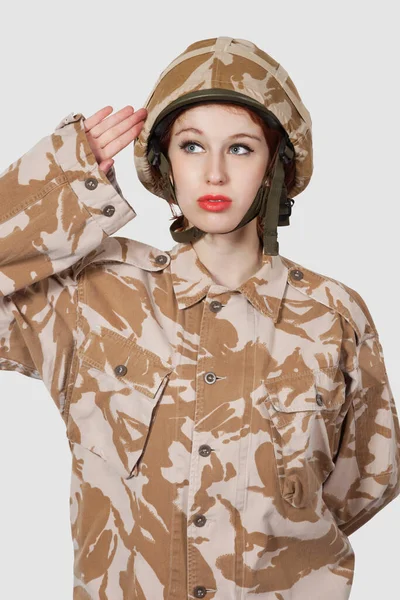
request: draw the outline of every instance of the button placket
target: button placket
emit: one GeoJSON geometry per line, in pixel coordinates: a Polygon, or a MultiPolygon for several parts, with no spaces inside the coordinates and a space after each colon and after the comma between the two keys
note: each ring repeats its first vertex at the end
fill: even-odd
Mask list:
{"type": "MultiPolygon", "coordinates": [[[[195,423],[201,423],[202,418],[211,413],[220,402],[218,389],[207,389],[206,384],[210,386],[226,378],[225,372],[219,374],[211,370],[207,370],[219,365],[208,361],[208,357],[202,360],[198,367],[204,367],[196,382],[196,390],[202,397],[202,401],[196,414],[195,423]]],[[[194,505],[197,488],[197,481],[200,481],[205,464],[200,457],[206,458],[216,449],[204,442],[209,439],[209,433],[203,428],[199,427],[193,434],[193,446],[197,447],[198,457],[194,462],[195,467],[191,475],[191,481],[196,480],[191,484],[189,494],[189,505],[194,505]]],[[[188,576],[189,592],[193,589],[191,598],[206,598],[210,592],[217,592],[203,585],[196,585],[197,583],[201,584],[201,570],[197,564],[198,559],[189,546],[188,556],[189,560],[187,578],[188,576]]],[[[204,327],[201,333],[199,343],[199,347],[207,347],[207,337],[211,335],[212,327],[215,317],[212,313],[217,313],[227,305],[218,300],[205,297],[204,316],[211,327],[204,327]]],[[[217,516],[212,514],[211,520],[205,514],[191,514],[188,521],[190,534],[196,546],[196,540],[201,538],[199,532],[195,533],[194,528],[206,527],[208,538],[212,536],[217,516]]]]}

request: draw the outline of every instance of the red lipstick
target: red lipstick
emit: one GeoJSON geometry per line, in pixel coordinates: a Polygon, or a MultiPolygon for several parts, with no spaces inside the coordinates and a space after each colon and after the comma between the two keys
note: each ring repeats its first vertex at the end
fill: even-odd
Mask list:
{"type": "Polygon", "coordinates": [[[224,210],[229,207],[232,201],[229,197],[222,195],[218,194],[216,195],[208,194],[198,198],[197,201],[200,207],[206,210],[213,212],[218,212],[224,210]]]}

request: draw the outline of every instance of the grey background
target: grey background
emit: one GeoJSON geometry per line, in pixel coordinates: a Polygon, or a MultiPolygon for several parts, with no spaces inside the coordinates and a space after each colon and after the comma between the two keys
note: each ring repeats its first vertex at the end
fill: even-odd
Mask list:
{"type": "MultiPolygon", "coordinates": [[[[312,117],[314,141],[314,175],[307,189],[296,198],[290,227],[278,229],[281,254],[311,269],[337,279],[358,291],[367,303],[379,331],[392,390],[400,410],[400,377],[398,251],[399,195],[396,176],[398,172],[399,104],[398,68],[399,50],[396,2],[294,2],[204,0],[197,2],[178,1],[141,3],[116,0],[112,2],[40,1],[2,6],[1,66],[2,70],[0,172],[53,130],[62,118],[71,112],[82,112],[86,118],[109,103],[116,111],[128,104],[140,109],[163,68],[193,41],[223,35],[252,40],[283,65],[291,77],[312,117]]],[[[69,518],[70,454],[61,418],[42,382],[4,371],[0,383],[1,410],[0,431],[1,493],[1,563],[0,596],[9,599],[71,600],[73,555],[69,518]]],[[[400,532],[400,499],[396,500],[349,538],[357,557],[351,600],[393,597],[398,586],[398,540],[400,532]]],[[[114,235],[134,238],[166,250],[175,245],[169,233],[171,214],[166,202],[150,194],[137,180],[131,145],[115,157],[117,176],[125,196],[139,215],[114,235]]]]}

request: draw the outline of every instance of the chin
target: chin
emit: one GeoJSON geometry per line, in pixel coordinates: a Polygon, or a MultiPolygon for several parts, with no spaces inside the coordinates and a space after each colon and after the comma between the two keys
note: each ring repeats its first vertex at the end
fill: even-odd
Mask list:
{"type": "Polygon", "coordinates": [[[233,223],[232,215],[230,215],[219,213],[209,213],[204,213],[206,214],[197,215],[192,219],[188,218],[188,222],[195,226],[202,228],[202,227],[218,229],[224,228],[228,228],[231,223],[233,223]]]}
{"type": "Polygon", "coordinates": [[[223,227],[220,226],[222,225],[217,226],[217,225],[212,226],[209,224],[204,224],[199,223],[195,224],[192,224],[195,226],[206,233],[213,234],[222,234],[230,232],[235,228],[237,224],[227,225],[223,227]]]}
{"type": "Polygon", "coordinates": [[[228,231],[237,225],[239,221],[230,213],[224,212],[208,213],[203,210],[201,215],[198,214],[193,216],[193,219],[187,217],[187,219],[190,224],[204,230],[215,232],[215,233],[228,231]]]}

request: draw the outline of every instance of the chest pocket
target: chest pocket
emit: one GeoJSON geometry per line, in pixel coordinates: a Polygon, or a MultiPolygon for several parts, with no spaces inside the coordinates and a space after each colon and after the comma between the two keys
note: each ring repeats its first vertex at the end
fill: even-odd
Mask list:
{"type": "Polygon", "coordinates": [[[335,466],[333,461],[340,431],[340,424],[343,419],[343,410],[346,397],[346,386],[343,373],[337,366],[314,372],[281,377],[265,381],[267,392],[265,401],[270,420],[271,437],[274,448],[280,491],[286,501],[298,508],[312,505],[318,491],[335,466]]]}
{"type": "Polygon", "coordinates": [[[90,332],[83,346],[78,352],[78,368],[69,404],[69,411],[67,419],[67,436],[70,441],[81,445],[102,458],[125,479],[135,474],[138,461],[144,451],[155,409],[162,396],[170,374],[174,368],[158,356],[119,334],[103,328],[101,334],[90,332]]]}

